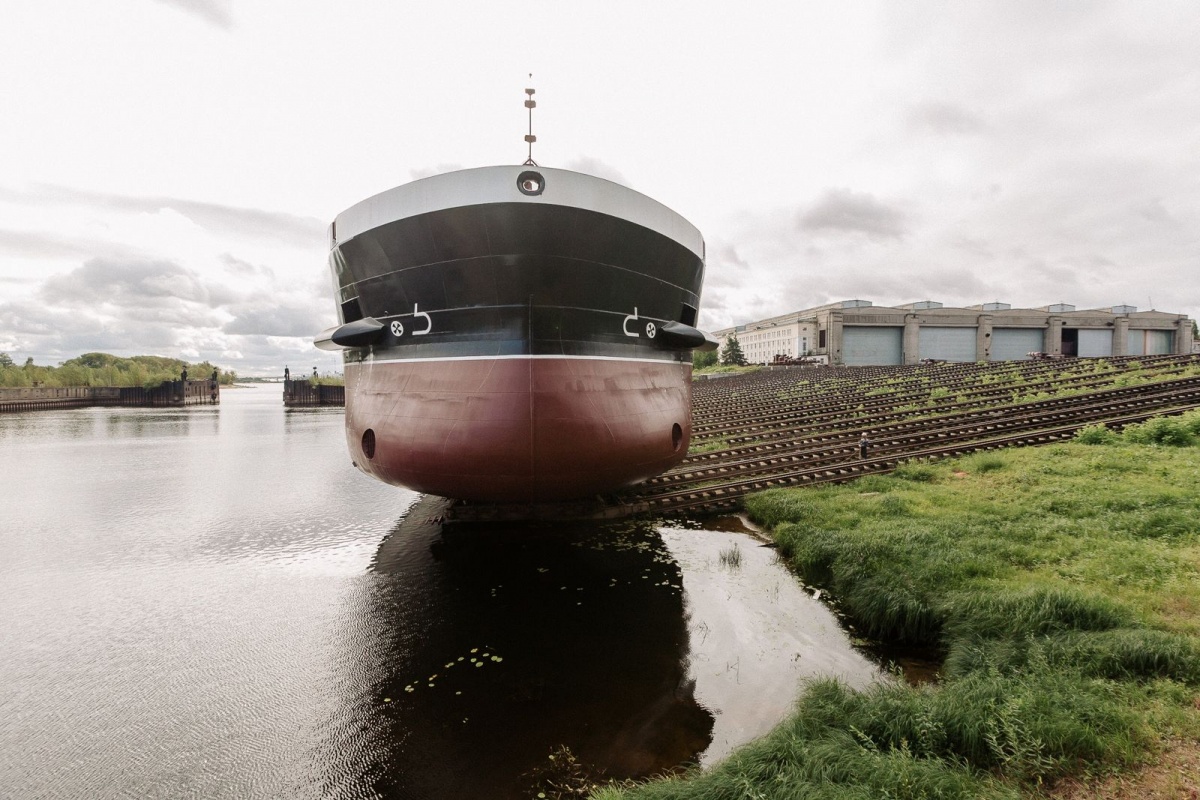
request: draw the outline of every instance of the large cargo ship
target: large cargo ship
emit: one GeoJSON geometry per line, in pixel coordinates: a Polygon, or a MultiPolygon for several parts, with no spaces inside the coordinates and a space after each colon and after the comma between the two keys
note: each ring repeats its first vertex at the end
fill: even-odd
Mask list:
{"type": "Polygon", "coordinates": [[[355,466],[377,479],[426,493],[465,500],[504,503],[555,502],[610,492],[663,472],[686,456],[691,428],[691,349],[716,347],[716,341],[696,328],[705,258],[705,244],[698,230],[673,210],[631,189],[593,176],[528,164],[456,171],[418,180],[371,197],[338,215],[330,228],[330,264],[336,288],[340,324],[317,337],[318,347],[344,350],[347,443],[355,466]]]}

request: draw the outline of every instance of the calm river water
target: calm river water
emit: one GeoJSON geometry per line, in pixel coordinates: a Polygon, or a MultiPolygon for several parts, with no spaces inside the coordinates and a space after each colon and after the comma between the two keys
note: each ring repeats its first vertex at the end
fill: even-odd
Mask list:
{"type": "Polygon", "coordinates": [[[508,526],[442,530],[439,501],[374,482],[352,468],[343,442],[341,409],[284,411],[278,385],[224,391],[221,406],[180,409],[87,409],[0,415],[0,450],[5,466],[0,505],[0,797],[446,798],[524,797],[553,749],[565,746],[597,776],[643,776],[686,762],[708,764],[773,726],[793,704],[805,675],[834,674],[857,686],[878,678],[878,668],[852,647],[835,619],[751,536],[684,523],[508,526]]]}

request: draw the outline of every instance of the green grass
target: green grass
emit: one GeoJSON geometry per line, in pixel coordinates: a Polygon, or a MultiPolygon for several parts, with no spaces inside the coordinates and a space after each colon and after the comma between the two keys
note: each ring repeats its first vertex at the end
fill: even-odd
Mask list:
{"type": "Polygon", "coordinates": [[[1135,444],[1153,444],[1183,447],[1192,446],[1200,433],[1200,413],[1193,412],[1179,417],[1157,417],[1142,423],[1126,426],[1122,432],[1122,440],[1135,444]]]}
{"type": "Polygon", "coordinates": [[[725,437],[715,437],[702,440],[694,440],[689,444],[688,453],[691,455],[696,455],[728,449],[733,446],[725,437]]]}
{"type": "Polygon", "coordinates": [[[694,369],[693,375],[730,374],[738,374],[754,372],[763,368],[758,365],[739,366],[733,365],[716,365],[714,366],[709,366],[698,369],[694,369]]]}
{"type": "Polygon", "coordinates": [[[939,683],[915,688],[896,681],[857,692],[829,679],[810,685],[792,716],[764,739],[745,747],[711,770],[631,787],[607,787],[595,798],[825,798],[1042,797],[1043,787],[1064,776],[1100,775],[1135,768],[1167,737],[1200,738],[1200,469],[1200,447],[1180,446],[1197,438],[1200,413],[1113,433],[1081,435],[1079,443],[977,454],[954,461],[907,464],[890,476],[871,476],[843,486],[773,490],[746,499],[750,516],[769,527],[785,558],[806,582],[822,587],[860,636],[921,645],[946,655],[939,683]]]}

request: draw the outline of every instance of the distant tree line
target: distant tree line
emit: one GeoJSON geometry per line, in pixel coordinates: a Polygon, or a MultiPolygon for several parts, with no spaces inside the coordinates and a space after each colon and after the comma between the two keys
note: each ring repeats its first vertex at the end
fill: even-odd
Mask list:
{"type": "Polygon", "coordinates": [[[238,379],[233,370],[223,370],[207,361],[192,363],[178,359],[156,356],[119,357],[104,353],[88,353],[63,362],[56,367],[35,365],[32,357],[26,359],[23,365],[18,366],[7,352],[0,352],[0,387],[27,387],[110,386],[155,388],[165,381],[179,380],[184,369],[192,380],[208,380],[216,369],[219,383],[229,386],[238,379]]]}

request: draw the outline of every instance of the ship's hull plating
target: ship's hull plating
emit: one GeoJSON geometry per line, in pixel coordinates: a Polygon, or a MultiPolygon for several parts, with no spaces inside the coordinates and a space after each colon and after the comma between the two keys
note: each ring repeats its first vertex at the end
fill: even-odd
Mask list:
{"type": "Polygon", "coordinates": [[[347,442],[356,466],[380,480],[428,493],[466,500],[521,503],[562,501],[617,490],[665,471],[685,457],[691,428],[690,352],[655,334],[665,322],[694,324],[703,272],[703,241],[680,216],[632,191],[588,176],[554,170],[537,171],[544,194],[519,191],[518,168],[488,168],[426,179],[364,202],[339,217],[331,231],[331,259],[343,324],[340,338],[353,344],[345,353],[347,442]]]}
{"type": "Polygon", "coordinates": [[[570,499],[606,492],[660,474],[685,456],[690,432],[690,365],[628,360],[517,357],[347,365],[348,444],[360,468],[380,480],[436,495],[491,502],[540,502],[570,499]]]}

